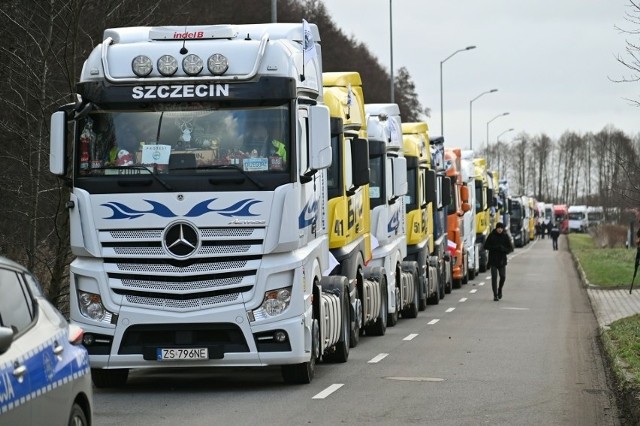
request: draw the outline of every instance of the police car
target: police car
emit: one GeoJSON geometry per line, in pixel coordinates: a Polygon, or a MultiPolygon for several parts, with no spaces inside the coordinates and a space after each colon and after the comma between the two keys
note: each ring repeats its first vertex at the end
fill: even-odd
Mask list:
{"type": "Polygon", "coordinates": [[[86,349],[80,345],[83,333],[81,329],[68,323],[64,318],[45,298],[35,277],[20,265],[0,256],[0,425],[90,425],[92,420],[92,396],[91,377],[86,349]]]}

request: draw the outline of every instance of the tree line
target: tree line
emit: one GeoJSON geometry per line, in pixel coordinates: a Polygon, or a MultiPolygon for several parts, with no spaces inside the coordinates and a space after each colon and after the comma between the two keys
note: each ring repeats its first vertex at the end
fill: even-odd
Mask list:
{"type": "Polygon", "coordinates": [[[540,201],[558,204],[576,205],[580,204],[605,206],[610,211],[623,211],[630,208],[636,209],[640,201],[640,177],[638,163],[640,156],[640,134],[632,137],[610,125],[595,133],[579,134],[568,130],[555,141],[545,134],[533,136],[521,132],[512,142],[498,141],[482,151],[480,155],[486,156],[491,168],[499,172],[500,177],[508,180],[511,193],[521,195],[531,195],[540,201]]]}

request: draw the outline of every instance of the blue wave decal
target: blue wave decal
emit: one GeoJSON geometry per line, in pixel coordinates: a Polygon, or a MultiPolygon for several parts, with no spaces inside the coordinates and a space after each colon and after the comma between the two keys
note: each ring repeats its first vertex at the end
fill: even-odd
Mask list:
{"type": "Polygon", "coordinates": [[[263,201],[252,199],[245,199],[238,202],[231,206],[221,209],[212,209],[207,206],[216,199],[210,199],[197,204],[184,217],[197,217],[210,212],[214,212],[227,217],[245,217],[260,216],[251,212],[250,209],[254,204],[260,203],[263,201]]]}
{"type": "Polygon", "coordinates": [[[185,216],[186,217],[198,217],[203,215],[212,211],[212,210],[208,208],[208,205],[212,202],[216,200],[216,198],[212,198],[201,202],[194,206],[185,216]]]}
{"type": "Polygon", "coordinates": [[[152,206],[152,210],[136,210],[118,202],[109,202],[101,205],[111,209],[114,214],[110,217],[106,217],[103,219],[134,219],[149,214],[154,214],[158,216],[167,218],[176,217],[176,215],[166,206],[157,202],[149,200],[143,200],[152,206]]]}
{"type": "Polygon", "coordinates": [[[313,200],[313,204],[310,199],[307,204],[299,216],[299,229],[303,229],[315,222],[317,214],[318,204],[317,200],[313,200]]]}
{"type": "Polygon", "coordinates": [[[388,224],[388,232],[396,232],[399,226],[399,211],[396,211],[391,218],[388,224]]]}

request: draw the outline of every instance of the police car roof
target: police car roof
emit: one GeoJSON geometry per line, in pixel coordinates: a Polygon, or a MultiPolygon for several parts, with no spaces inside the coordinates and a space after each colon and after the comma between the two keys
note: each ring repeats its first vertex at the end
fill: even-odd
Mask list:
{"type": "Polygon", "coordinates": [[[0,256],[0,267],[14,269],[23,272],[29,272],[26,268],[19,264],[3,256],[0,256]]]}

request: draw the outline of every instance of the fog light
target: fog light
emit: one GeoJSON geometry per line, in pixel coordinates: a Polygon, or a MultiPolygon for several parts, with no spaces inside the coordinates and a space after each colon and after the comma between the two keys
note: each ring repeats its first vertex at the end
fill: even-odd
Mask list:
{"type": "Polygon", "coordinates": [[[85,334],[83,338],[83,343],[85,346],[89,346],[93,344],[95,340],[94,336],[91,334],[85,334]]]}
{"type": "Polygon", "coordinates": [[[202,71],[203,67],[203,63],[202,59],[198,56],[194,54],[190,54],[185,57],[182,62],[183,69],[186,74],[193,76],[198,75],[202,71]]]}
{"type": "Polygon", "coordinates": [[[135,74],[139,77],[146,77],[152,72],[153,68],[153,64],[150,58],[144,55],[139,55],[134,58],[132,62],[132,69],[135,74]]]}
{"type": "Polygon", "coordinates": [[[287,340],[287,336],[285,332],[281,330],[279,330],[275,332],[273,337],[276,342],[281,343],[285,342],[287,340]]]}

